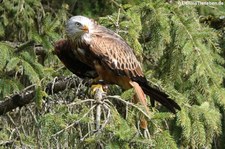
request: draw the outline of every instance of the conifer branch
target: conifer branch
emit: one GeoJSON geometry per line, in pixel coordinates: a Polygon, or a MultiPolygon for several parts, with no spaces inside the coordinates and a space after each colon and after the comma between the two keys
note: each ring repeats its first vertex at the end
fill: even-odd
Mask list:
{"type": "Polygon", "coordinates": [[[112,5],[113,4],[119,8],[124,12],[126,11],[123,9],[122,5],[115,1],[116,0],[111,0],[112,5]]]}
{"type": "MultiPolygon", "coordinates": [[[[35,89],[34,88],[31,90],[25,90],[15,94],[10,97],[2,102],[0,102],[0,115],[6,114],[8,112],[18,107],[22,107],[29,103],[34,102],[35,93],[35,89]]],[[[70,80],[74,78],[68,77],[66,78],[60,79],[55,82],[53,86],[53,82],[48,83],[46,87],[46,93],[50,95],[50,94],[57,93],[64,90],[68,88],[75,88],[77,83],[76,81],[74,82],[70,80]]]]}
{"type": "Polygon", "coordinates": [[[152,119],[150,113],[146,112],[136,105],[130,102],[127,102],[127,101],[123,99],[118,96],[114,95],[115,96],[106,96],[109,98],[118,100],[126,104],[127,105],[131,105],[129,106],[133,107],[139,111],[150,120],[152,119]]]}
{"type": "Polygon", "coordinates": [[[25,47],[33,46],[35,43],[33,40],[29,40],[31,41],[28,41],[19,45],[16,45],[16,52],[15,50],[16,53],[20,52],[25,49],[25,47]]]}
{"type": "Polygon", "coordinates": [[[93,105],[80,119],[75,121],[63,129],[62,129],[56,133],[51,136],[51,137],[55,137],[67,130],[71,128],[72,127],[77,124],[89,114],[96,106],[97,105],[93,105]]]}

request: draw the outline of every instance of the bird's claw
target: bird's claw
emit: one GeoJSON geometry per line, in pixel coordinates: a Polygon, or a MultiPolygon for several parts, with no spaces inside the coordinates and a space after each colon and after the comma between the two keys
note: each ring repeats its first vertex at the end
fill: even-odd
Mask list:
{"type": "Polygon", "coordinates": [[[103,91],[103,86],[100,84],[95,84],[91,86],[91,95],[93,96],[97,93],[95,92],[101,91],[99,92],[105,93],[104,89],[103,91]]]}

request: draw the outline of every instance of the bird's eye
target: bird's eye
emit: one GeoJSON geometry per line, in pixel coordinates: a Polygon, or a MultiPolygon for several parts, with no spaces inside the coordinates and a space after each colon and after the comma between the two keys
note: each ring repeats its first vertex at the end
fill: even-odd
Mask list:
{"type": "Polygon", "coordinates": [[[81,25],[81,23],[77,22],[75,22],[75,25],[78,27],[82,26],[81,25]]]}

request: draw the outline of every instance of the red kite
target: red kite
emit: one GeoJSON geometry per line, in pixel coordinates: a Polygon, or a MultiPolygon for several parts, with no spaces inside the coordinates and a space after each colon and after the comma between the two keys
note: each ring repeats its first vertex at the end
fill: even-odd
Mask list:
{"type": "Polygon", "coordinates": [[[87,77],[95,78],[95,81],[103,81],[107,84],[117,84],[125,90],[133,88],[136,94],[136,102],[140,101],[143,105],[147,107],[146,99],[145,94],[149,96],[154,107],[154,100],[159,102],[166,107],[172,112],[175,113],[175,109],[180,110],[180,106],[174,101],[168,97],[168,95],[159,90],[152,87],[148,85],[148,82],[143,73],[140,64],[135,56],[131,47],[125,42],[123,38],[111,30],[104,27],[98,24],[93,20],[83,16],[74,16],[69,19],[67,23],[66,28],[67,40],[61,40],[56,43],[55,50],[58,56],[68,69],[79,76],[83,77],[88,74],[93,74],[90,76],[86,76],[87,77]]]}

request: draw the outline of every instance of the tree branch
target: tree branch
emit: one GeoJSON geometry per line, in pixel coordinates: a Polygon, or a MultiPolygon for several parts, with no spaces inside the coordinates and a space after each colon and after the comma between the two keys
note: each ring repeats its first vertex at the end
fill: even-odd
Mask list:
{"type": "MultiPolygon", "coordinates": [[[[22,91],[13,95],[4,101],[2,102],[0,102],[0,115],[2,115],[18,107],[21,107],[34,101],[35,93],[35,89],[33,88],[32,90],[28,90],[22,91]]],[[[78,79],[74,79],[74,77],[68,77],[66,78],[62,78],[48,84],[47,83],[46,89],[46,93],[50,95],[50,94],[57,93],[66,89],[67,88],[74,88],[78,85],[80,80],[78,79]]]]}

